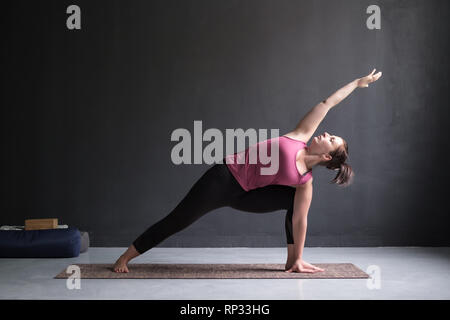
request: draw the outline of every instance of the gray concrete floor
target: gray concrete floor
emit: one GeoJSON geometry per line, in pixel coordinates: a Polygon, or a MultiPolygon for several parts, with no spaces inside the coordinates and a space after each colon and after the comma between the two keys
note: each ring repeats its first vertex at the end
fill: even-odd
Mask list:
{"type": "MultiPolygon", "coordinates": [[[[343,299],[450,299],[450,248],[410,247],[346,248],[305,248],[304,259],[311,263],[327,263],[348,262],[354,264],[371,275],[370,279],[203,279],[81,279],[81,288],[68,290],[65,279],[52,279],[69,265],[80,263],[114,263],[117,257],[124,252],[125,248],[92,248],[75,258],[53,259],[0,259],[0,299],[114,299],[185,300],[236,300],[247,299],[256,300],[343,299]]],[[[154,248],[130,262],[132,263],[284,263],[287,255],[286,248],[154,248]]]]}

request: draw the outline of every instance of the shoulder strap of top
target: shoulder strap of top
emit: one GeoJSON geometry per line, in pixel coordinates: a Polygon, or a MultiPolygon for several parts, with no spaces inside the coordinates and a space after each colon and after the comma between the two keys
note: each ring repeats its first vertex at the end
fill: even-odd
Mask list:
{"type": "Polygon", "coordinates": [[[306,146],[306,143],[300,140],[296,139],[286,136],[285,137],[284,135],[280,137],[284,137],[290,139],[290,140],[305,144],[306,146]]]}

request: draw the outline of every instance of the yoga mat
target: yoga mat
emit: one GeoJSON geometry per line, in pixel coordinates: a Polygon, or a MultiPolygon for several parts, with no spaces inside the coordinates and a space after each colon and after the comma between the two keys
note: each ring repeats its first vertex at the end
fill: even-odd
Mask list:
{"type": "MultiPolygon", "coordinates": [[[[151,264],[128,264],[129,273],[117,273],[113,271],[113,264],[77,264],[80,269],[80,277],[86,279],[362,279],[369,278],[369,275],[351,263],[311,263],[325,270],[325,271],[312,274],[306,273],[290,273],[284,272],[284,264],[151,264]]],[[[66,273],[65,269],[53,278],[58,279],[63,279],[68,278],[71,274],[66,273]]]]}

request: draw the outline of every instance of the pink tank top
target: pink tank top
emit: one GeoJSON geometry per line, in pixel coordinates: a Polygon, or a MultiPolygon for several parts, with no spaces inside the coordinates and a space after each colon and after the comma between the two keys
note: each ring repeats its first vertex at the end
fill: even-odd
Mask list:
{"type": "Polygon", "coordinates": [[[262,141],[250,147],[245,150],[225,157],[226,163],[230,171],[245,191],[270,185],[296,185],[306,183],[312,176],[311,170],[302,175],[298,172],[296,164],[296,156],[299,150],[307,147],[306,143],[286,136],[281,136],[262,141]],[[272,158],[272,148],[276,148],[278,142],[278,161],[276,161],[276,152],[272,158]],[[254,154],[253,158],[249,157],[250,153],[254,154]],[[263,151],[260,152],[261,146],[263,151]]]}

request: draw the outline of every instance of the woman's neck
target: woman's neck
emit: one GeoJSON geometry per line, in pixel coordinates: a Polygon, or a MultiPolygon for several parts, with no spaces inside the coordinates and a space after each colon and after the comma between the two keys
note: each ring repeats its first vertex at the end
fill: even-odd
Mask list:
{"type": "Polygon", "coordinates": [[[311,154],[309,149],[307,147],[303,160],[305,164],[308,171],[311,170],[312,170],[312,168],[321,162],[320,156],[315,154],[311,154]]]}

